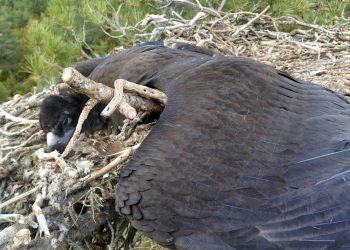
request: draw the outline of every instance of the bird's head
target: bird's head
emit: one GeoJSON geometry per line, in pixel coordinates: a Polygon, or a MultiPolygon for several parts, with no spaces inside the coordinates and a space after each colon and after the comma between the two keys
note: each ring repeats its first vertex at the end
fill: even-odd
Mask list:
{"type": "Polygon", "coordinates": [[[54,150],[58,150],[59,152],[63,152],[70,139],[73,134],[78,121],[79,115],[81,113],[83,106],[79,101],[72,96],[68,95],[53,95],[46,98],[43,102],[41,106],[39,117],[40,125],[46,134],[47,140],[48,150],[46,151],[50,152],[54,150]]]}

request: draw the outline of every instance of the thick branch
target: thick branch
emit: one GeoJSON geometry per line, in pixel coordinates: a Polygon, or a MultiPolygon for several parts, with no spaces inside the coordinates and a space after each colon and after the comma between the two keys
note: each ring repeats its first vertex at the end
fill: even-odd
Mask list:
{"type": "MultiPolygon", "coordinates": [[[[144,97],[138,96],[132,93],[118,93],[121,88],[118,88],[117,93],[119,97],[113,100],[111,104],[107,106],[102,115],[110,115],[116,106],[119,112],[129,119],[135,118],[136,114],[128,105],[139,111],[156,112],[162,111],[163,107],[150,99],[155,99],[159,102],[162,103],[166,102],[166,96],[163,92],[161,96],[159,96],[160,91],[148,88],[144,86],[140,87],[135,87],[139,85],[127,81],[123,81],[123,86],[128,90],[137,92],[144,97]],[[122,96],[121,100],[118,98],[122,96]]],[[[96,82],[83,76],[79,72],[72,68],[67,68],[63,71],[62,78],[64,82],[78,92],[86,95],[103,103],[109,103],[115,95],[115,91],[111,88],[101,83],[96,82]]]]}
{"type": "Polygon", "coordinates": [[[101,115],[107,117],[111,116],[111,115],[115,110],[119,108],[120,112],[125,115],[128,119],[133,119],[137,116],[137,111],[124,100],[123,99],[124,93],[123,89],[124,87],[124,80],[116,80],[114,83],[114,96],[110,102],[105,108],[102,112],[101,115]]]}
{"type": "Polygon", "coordinates": [[[139,95],[148,99],[154,99],[158,101],[162,104],[166,104],[167,100],[167,96],[162,92],[156,89],[150,88],[149,87],[133,83],[126,80],[120,79],[116,80],[118,81],[122,81],[123,83],[124,89],[128,90],[129,91],[135,92],[139,95]]]}
{"type": "Polygon", "coordinates": [[[99,101],[104,103],[108,103],[113,97],[114,93],[113,89],[101,83],[98,83],[90,79],[85,77],[72,67],[71,67],[64,69],[62,75],[62,80],[76,91],[80,93],[84,94],[88,96],[92,99],[95,99],[99,101]]]}

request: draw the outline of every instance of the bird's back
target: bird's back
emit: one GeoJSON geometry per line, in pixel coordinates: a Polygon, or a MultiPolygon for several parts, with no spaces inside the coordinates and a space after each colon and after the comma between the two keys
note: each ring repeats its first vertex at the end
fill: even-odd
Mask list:
{"type": "MultiPolygon", "coordinates": [[[[180,249],[324,249],[331,247],[349,246],[350,212],[349,200],[350,154],[349,142],[350,132],[350,104],[333,92],[314,84],[297,81],[263,64],[244,58],[218,56],[197,58],[189,63],[190,68],[170,64],[169,68],[160,66],[149,77],[155,86],[166,92],[168,96],[168,102],[159,120],[130,161],[123,170],[117,188],[116,209],[130,218],[133,226],[159,243],[180,249]],[[169,76],[168,72],[171,67],[178,70],[175,75],[169,76]]],[[[136,62],[129,70],[138,67],[136,62]]]]}

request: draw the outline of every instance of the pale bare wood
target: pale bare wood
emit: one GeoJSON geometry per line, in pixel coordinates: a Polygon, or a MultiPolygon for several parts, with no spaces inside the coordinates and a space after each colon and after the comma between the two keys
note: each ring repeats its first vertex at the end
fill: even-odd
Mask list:
{"type": "Polygon", "coordinates": [[[62,80],[77,92],[84,94],[92,98],[104,103],[108,103],[113,97],[114,93],[113,89],[101,83],[98,83],[90,79],[85,77],[72,67],[69,67],[64,69],[62,75],[62,80]]]}
{"type": "Polygon", "coordinates": [[[114,83],[114,96],[107,106],[104,109],[101,113],[101,115],[107,117],[111,116],[114,111],[115,113],[115,110],[119,109],[120,113],[121,113],[126,116],[126,118],[130,119],[134,119],[136,117],[137,113],[136,109],[134,108],[125,101],[125,98],[123,98],[124,94],[124,81],[126,80],[116,80],[114,83]]]}
{"type": "Polygon", "coordinates": [[[72,149],[76,142],[77,141],[82,129],[84,123],[88,116],[90,112],[98,102],[98,101],[94,99],[90,99],[85,105],[79,117],[77,126],[76,127],[74,133],[64,151],[61,156],[61,158],[63,158],[67,156],[72,149]]]}
{"type": "Polygon", "coordinates": [[[26,124],[37,124],[38,122],[38,120],[31,120],[20,117],[17,117],[12,115],[7,112],[2,108],[0,106],[0,117],[3,117],[8,120],[21,123],[26,124]]]}
{"type": "Polygon", "coordinates": [[[104,175],[114,169],[115,167],[120,166],[120,164],[127,160],[132,153],[141,145],[139,144],[138,144],[121,151],[120,155],[109,163],[109,164],[102,168],[92,173],[88,176],[82,179],[81,181],[84,185],[84,186],[90,182],[104,175]]]}
{"type": "Polygon", "coordinates": [[[41,193],[38,193],[35,201],[32,207],[33,214],[35,215],[38,222],[39,228],[39,230],[40,236],[43,232],[45,236],[45,237],[49,237],[50,235],[46,219],[41,209],[42,203],[43,203],[43,199],[41,193]]]}
{"type": "Polygon", "coordinates": [[[2,203],[0,203],[0,209],[4,208],[5,207],[22,199],[36,192],[40,188],[36,187],[32,189],[31,189],[28,191],[24,193],[18,195],[2,203]]]}
{"type": "MultiPolygon", "coordinates": [[[[85,77],[73,68],[65,68],[62,75],[62,80],[77,92],[84,94],[103,103],[109,103],[113,98],[115,93],[114,89],[85,77]]],[[[123,93],[121,102],[121,105],[115,105],[113,100],[111,105],[109,107],[117,106],[119,112],[129,119],[134,119],[136,116],[136,112],[134,109],[143,111],[154,112],[162,112],[163,107],[151,100],[153,96],[159,96],[154,94],[159,92],[155,91],[153,92],[146,89],[146,94],[144,89],[140,90],[138,91],[143,93],[143,97],[146,96],[148,98],[143,98],[132,93],[123,93]],[[147,96],[147,93],[148,93],[152,96],[147,96]]],[[[131,85],[127,82],[127,86],[133,86],[129,88],[135,89],[136,84],[131,85]]],[[[104,110],[103,115],[112,113],[104,110]]],[[[160,98],[164,101],[164,96],[160,98]]]]}
{"type": "Polygon", "coordinates": [[[121,151],[119,156],[113,160],[108,164],[100,169],[95,171],[88,175],[80,179],[80,181],[68,189],[66,191],[67,194],[72,193],[84,187],[92,181],[112,171],[119,170],[122,165],[135,151],[140,145],[141,144],[138,144],[121,151]]]}
{"type": "Polygon", "coordinates": [[[232,36],[230,37],[231,39],[238,35],[240,32],[246,29],[251,25],[263,15],[265,14],[270,7],[271,6],[267,6],[263,11],[250,20],[245,24],[236,30],[232,36]]]}
{"type": "Polygon", "coordinates": [[[139,95],[148,99],[153,99],[158,101],[162,104],[166,104],[167,102],[167,95],[161,91],[141,85],[125,80],[121,79],[119,79],[115,81],[122,82],[123,82],[124,89],[137,93],[139,95]]]}

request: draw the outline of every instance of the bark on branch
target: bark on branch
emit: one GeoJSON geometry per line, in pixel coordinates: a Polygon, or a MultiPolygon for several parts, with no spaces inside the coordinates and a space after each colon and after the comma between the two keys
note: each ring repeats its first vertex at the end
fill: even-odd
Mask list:
{"type": "Polygon", "coordinates": [[[134,119],[137,113],[135,109],[139,111],[154,112],[161,112],[167,99],[165,94],[157,90],[135,84],[124,80],[116,79],[115,86],[117,86],[115,90],[101,83],[98,83],[90,79],[85,77],[73,68],[66,68],[63,72],[62,77],[63,81],[76,91],[86,95],[103,103],[107,103],[112,102],[106,108],[103,113],[103,115],[110,115],[116,108],[122,114],[129,119],[134,119]],[[131,92],[135,92],[141,96],[139,96],[132,93],[124,93],[123,89],[127,90],[131,92]]]}

